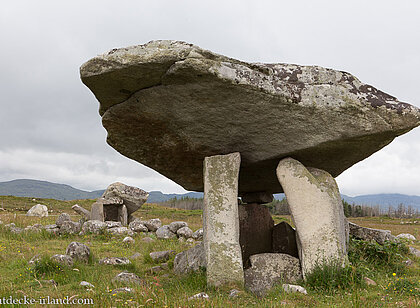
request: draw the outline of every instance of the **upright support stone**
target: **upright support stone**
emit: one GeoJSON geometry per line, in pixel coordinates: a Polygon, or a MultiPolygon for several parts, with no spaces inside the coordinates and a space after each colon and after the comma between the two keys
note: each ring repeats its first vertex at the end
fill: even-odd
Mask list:
{"type": "Polygon", "coordinates": [[[104,206],[102,202],[98,201],[94,203],[93,202],[91,209],[91,213],[90,218],[91,220],[95,220],[104,221],[104,206]]]}
{"type": "Polygon", "coordinates": [[[124,203],[122,206],[118,207],[118,221],[120,221],[123,226],[127,226],[128,222],[128,217],[127,208],[124,203]]]}
{"type": "Polygon", "coordinates": [[[204,161],[204,200],[203,217],[204,239],[204,247],[207,269],[207,281],[208,285],[217,286],[232,282],[242,284],[244,283],[244,276],[243,265],[239,240],[239,229],[238,206],[237,195],[238,197],[238,180],[240,164],[240,153],[235,153],[230,154],[206,157],[204,161]]]}
{"type": "Polygon", "coordinates": [[[299,252],[303,275],[305,277],[318,265],[331,264],[344,265],[347,260],[346,247],[346,235],[345,220],[341,197],[339,193],[338,187],[333,177],[328,173],[319,169],[307,169],[299,162],[291,158],[281,160],[277,168],[277,175],[280,183],[285,193],[296,228],[299,252]]]}

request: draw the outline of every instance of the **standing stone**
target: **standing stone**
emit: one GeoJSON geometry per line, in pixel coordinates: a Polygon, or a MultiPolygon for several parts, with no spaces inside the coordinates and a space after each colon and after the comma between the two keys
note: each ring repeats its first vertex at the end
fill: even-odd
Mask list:
{"type": "Polygon", "coordinates": [[[118,208],[118,221],[120,221],[121,222],[123,226],[127,226],[128,221],[128,217],[127,210],[126,206],[124,204],[118,208]]]}
{"type": "Polygon", "coordinates": [[[204,239],[204,246],[207,268],[207,284],[213,286],[217,286],[232,282],[237,282],[243,285],[244,279],[243,266],[240,243],[239,242],[239,228],[238,205],[237,197],[238,195],[238,179],[240,163],[240,154],[237,152],[232,154],[207,157],[204,160],[204,202],[203,217],[204,239]]]}
{"type": "Polygon", "coordinates": [[[337,185],[333,177],[328,173],[322,170],[316,169],[307,170],[300,162],[291,158],[282,159],[277,168],[277,175],[280,183],[284,190],[296,228],[298,240],[299,255],[302,267],[303,276],[305,277],[318,265],[335,263],[342,266],[344,265],[347,259],[346,250],[346,235],[345,220],[342,202],[337,185]]]}
{"type": "Polygon", "coordinates": [[[94,203],[93,202],[91,209],[91,216],[90,214],[91,220],[96,220],[104,222],[104,206],[102,202],[98,201],[94,203]]]}
{"type": "Polygon", "coordinates": [[[251,203],[253,204],[239,205],[239,215],[240,237],[240,247],[241,245],[243,263],[245,268],[249,267],[248,261],[250,256],[256,254],[272,252],[272,231],[274,224],[274,222],[267,206],[255,203],[251,203]]]}
{"type": "Polygon", "coordinates": [[[297,243],[296,238],[296,231],[287,223],[284,221],[274,226],[272,234],[272,251],[275,253],[281,253],[288,254],[294,257],[299,258],[297,243]]]}

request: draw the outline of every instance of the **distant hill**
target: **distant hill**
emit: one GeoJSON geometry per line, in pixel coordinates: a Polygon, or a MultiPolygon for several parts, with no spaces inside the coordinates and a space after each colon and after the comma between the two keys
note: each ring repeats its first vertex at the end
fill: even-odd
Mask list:
{"type": "MultiPolygon", "coordinates": [[[[7,182],[0,182],[0,195],[8,195],[24,197],[45,198],[50,198],[58,200],[93,199],[100,197],[105,190],[99,190],[91,192],[77,189],[65,184],[60,184],[44,181],[24,179],[20,179],[7,182]]],[[[420,209],[420,196],[414,196],[399,194],[374,194],[370,195],[364,195],[352,197],[345,195],[341,195],[344,200],[350,204],[354,203],[360,205],[367,205],[372,206],[379,205],[382,209],[386,209],[390,206],[395,208],[400,204],[407,206],[413,206],[414,209],[420,209]]],[[[203,193],[199,192],[191,192],[183,194],[165,194],[159,191],[150,191],[147,202],[152,203],[157,203],[164,202],[170,199],[175,198],[179,199],[187,197],[192,198],[203,198],[203,193]]],[[[284,194],[275,194],[274,198],[280,200],[284,198],[284,194]]]]}
{"type": "Polygon", "coordinates": [[[92,199],[95,199],[99,197],[103,194],[104,190],[93,191],[91,192],[80,190],[64,184],[60,184],[44,181],[25,179],[19,179],[6,182],[0,182],[0,195],[8,195],[21,197],[50,198],[58,200],[92,199]]]}

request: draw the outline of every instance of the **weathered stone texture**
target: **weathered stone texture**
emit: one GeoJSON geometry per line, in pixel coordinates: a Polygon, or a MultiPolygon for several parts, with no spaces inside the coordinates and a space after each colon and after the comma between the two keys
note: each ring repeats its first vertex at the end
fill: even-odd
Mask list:
{"type": "Polygon", "coordinates": [[[318,169],[307,169],[299,162],[291,158],[287,158],[280,161],[277,170],[277,176],[285,192],[289,205],[292,217],[296,227],[298,240],[299,258],[301,262],[303,275],[305,276],[311,272],[317,265],[321,266],[326,263],[334,263],[344,265],[347,259],[345,219],[343,209],[341,197],[336,183],[333,177],[326,172],[318,169]]]}
{"type": "Polygon", "coordinates": [[[185,274],[190,272],[199,270],[201,268],[205,268],[206,264],[204,251],[203,242],[191,248],[176,255],[174,261],[174,267],[173,269],[176,274],[185,274]]]}
{"type": "Polygon", "coordinates": [[[396,238],[391,234],[391,231],[387,230],[375,229],[358,226],[359,225],[349,222],[349,231],[350,235],[360,239],[370,241],[368,240],[373,240],[380,244],[384,244],[386,240],[387,241],[392,241],[396,238]]]}
{"type": "Polygon", "coordinates": [[[244,279],[243,272],[243,265],[239,240],[239,228],[238,205],[237,197],[238,195],[238,176],[240,164],[240,153],[233,153],[231,154],[206,157],[204,161],[204,207],[203,212],[204,246],[207,268],[207,282],[209,285],[218,286],[225,283],[234,282],[243,283],[244,279]]]}
{"type": "Polygon", "coordinates": [[[296,231],[287,223],[283,221],[273,227],[272,238],[272,252],[277,253],[283,253],[288,254],[294,257],[299,258],[297,243],[296,238],[296,231]]]}
{"type": "Polygon", "coordinates": [[[272,231],[274,224],[274,222],[269,211],[268,207],[260,204],[253,203],[253,204],[238,205],[239,215],[240,237],[240,247],[241,245],[243,263],[245,268],[249,267],[248,260],[250,256],[256,254],[273,252],[272,249],[272,231]]]}
{"type": "Polygon", "coordinates": [[[361,82],[351,74],[317,66],[303,66],[291,64],[275,64],[247,63],[216,54],[187,43],[176,41],[154,41],[143,45],[114,49],[83,64],[80,70],[82,80],[92,91],[100,103],[102,122],[108,133],[107,142],[122,154],[152,168],[183,186],[186,190],[203,191],[202,162],[205,157],[226,153],[241,152],[242,164],[239,185],[239,193],[262,191],[274,193],[282,191],[275,175],[276,166],[282,158],[293,157],[305,165],[325,170],[335,177],[353,165],[390,143],[395,137],[405,133],[420,124],[420,112],[418,108],[401,102],[394,97],[361,82]]]}
{"type": "Polygon", "coordinates": [[[127,216],[138,210],[146,201],[149,194],[143,190],[139,188],[131,186],[119,182],[115,182],[117,183],[110,184],[102,196],[103,199],[113,200],[117,200],[120,205],[124,204],[127,209],[127,216]]]}
{"type": "Polygon", "coordinates": [[[245,287],[254,294],[258,296],[264,296],[278,281],[289,282],[294,282],[302,278],[302,273],[300,267],[299,259],[298,259],[286,254],[272,253],[264,253],[251,256],[250,259],[251,267],[245,270],[245,287]]]}

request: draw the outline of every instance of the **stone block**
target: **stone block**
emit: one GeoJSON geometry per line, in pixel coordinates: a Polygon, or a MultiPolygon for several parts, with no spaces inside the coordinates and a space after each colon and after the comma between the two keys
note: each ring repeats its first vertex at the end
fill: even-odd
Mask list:
{"type": "Polygon", "coordinates": [[[294,228],[284,221],[274,226],[272,234],[272,251],[275,253],[281,253],[288,254],[294,257],[299,258],[297,243],[296,238],[296,232],[294,228]]]}

